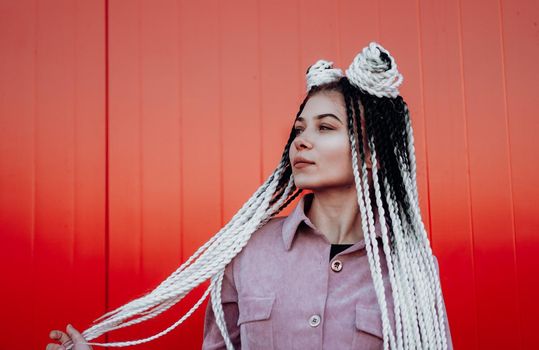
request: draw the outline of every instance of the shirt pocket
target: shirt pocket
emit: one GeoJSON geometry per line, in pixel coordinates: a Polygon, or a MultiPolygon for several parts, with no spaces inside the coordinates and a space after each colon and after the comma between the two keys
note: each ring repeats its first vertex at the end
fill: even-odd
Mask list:
{"type": "Polygon", "coordinates": [[[382,329],[381,312],[378,307],[375,308],[366,306],[358,303],[355,308],[355,326],[352,347],[354,349],[374,350],[383,349],[383,336],[382,329]]]}
{"type": "Polygon", "coordinates": [[[239,311],[239,315],[237,324],[240,328],[240,333],[242,350],[257,349],[273,349],[273,328],[271,315],[276,296],[245,296],[240,298],[238,303],[239,311]]]}

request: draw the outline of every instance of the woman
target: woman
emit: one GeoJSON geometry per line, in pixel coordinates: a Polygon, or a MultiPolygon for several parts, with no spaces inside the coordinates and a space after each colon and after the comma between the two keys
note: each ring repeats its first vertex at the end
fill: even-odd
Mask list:
{"type": "MultiPolygon", "coordinates": [[[[210,277],[212,282],[204,295],[184,317],[168,329],[155,336],[138,341],[112,344],[126,346],[149,341],[169,332],[193,312],[211,291],[211,301],[206,310],[203,349],[301,349],[319,347],[330,349],[408,349],[412,348],[453,349],[441,290],[437,262],[432,253],[419,210],[412,128],[406,104],[397,92],[402,78],[391,55],[378,44],[372,43],[358,54],[344,74],[330,62],[319,60],[307,70],[307,95],[301,105],[280,163],[274,172],[224,228],[220,231],[164,282],[149,294],[103,316],[104,320],[80,334],[70,327],[69,334],[54,332],[64,345],[71,346],[70,335],[81,350],[90,349],[84,343],[110,330],[146,320],[164,311],[179,301],[191,290],[210,277]],[[275,216],[305,189],[313,191],[302,197],[293,212],[285,218],[275,216]],[[140,318],[124,322],[133,315],[140,318]]],[[[48,350],[57,349],[57,345],[48,344],[48,350]]]]}

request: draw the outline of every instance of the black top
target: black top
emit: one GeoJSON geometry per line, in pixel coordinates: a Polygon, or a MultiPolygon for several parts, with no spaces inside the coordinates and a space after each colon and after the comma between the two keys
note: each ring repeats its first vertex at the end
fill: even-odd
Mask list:
{"type": "Polygon", "coordinates": [[[353,245],[354,244],[331,244],[331,247],[329,260],[331,261],[332,258],[337,254],[343,251],[349,247],[353,245]]]}

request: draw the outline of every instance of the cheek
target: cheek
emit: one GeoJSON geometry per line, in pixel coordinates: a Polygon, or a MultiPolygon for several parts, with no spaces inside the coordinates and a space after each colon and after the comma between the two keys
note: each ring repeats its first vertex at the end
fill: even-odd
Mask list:
{"type": "Polygon", "coordinates": [[[348,139],[334,143],[336,144],[331,146],[333,147],[328,147],[325,151],[323,155],[324,163],[324,168],[337,177],[348,178],[352,173],[352,165],[350,145],[349,144],[348,139]]]}
{"type": "Polygon", "coordinates": [[[292,163],[295,153],[293,145],[291,145],[288,151],[288,159],[290,163],[291,166],[292,164],[292,163]]]}

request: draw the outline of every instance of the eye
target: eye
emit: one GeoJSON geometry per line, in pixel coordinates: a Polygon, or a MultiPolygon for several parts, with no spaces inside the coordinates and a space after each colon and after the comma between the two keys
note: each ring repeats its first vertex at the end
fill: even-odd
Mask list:
{"type": "MultiPolygon", "coordinates": [[[[333,130],[333,128],[326,125],[320,125],[320,127],[318,127],[322,130],[333,130]]],[[[301,133],[302,132],[302,128],[298,127],[294,127],[295,135],[297,135],[301,133]]]]}

